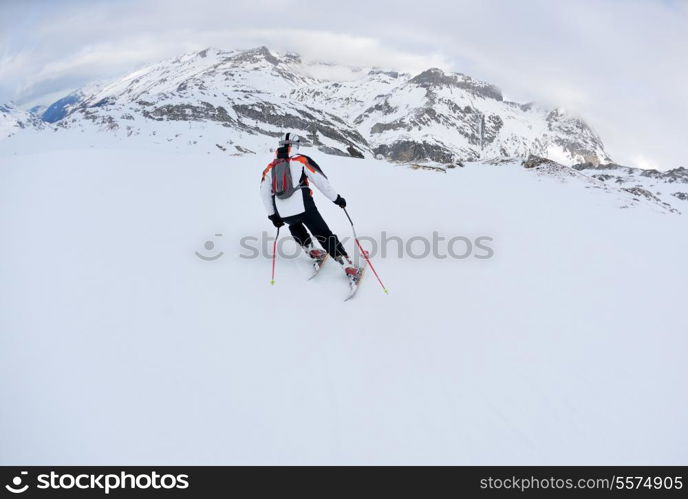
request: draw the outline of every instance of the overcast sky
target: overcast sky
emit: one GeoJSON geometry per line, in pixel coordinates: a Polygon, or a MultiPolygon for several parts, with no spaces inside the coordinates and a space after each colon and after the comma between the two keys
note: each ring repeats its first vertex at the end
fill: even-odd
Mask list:
{"type": "Polygon", "coordinates": [[[13,100],[20,105],[46,104],[89,81],[115,78],[148,63],[211,46],[227,49],[266,45],[275,51],[296,51],[305,58],[365,66],[374,65],[413,72],[434,66],[463,73],[497,84],[509,99],[559,105],[581,114],[601,136],[615,161],[663,169],[688,165],[688,0],[580,0],[565,2],[538,0],[426,0],[409,2],[257,0],[239,2],[224,0],[0,0],[0,102],[13,100]]]}

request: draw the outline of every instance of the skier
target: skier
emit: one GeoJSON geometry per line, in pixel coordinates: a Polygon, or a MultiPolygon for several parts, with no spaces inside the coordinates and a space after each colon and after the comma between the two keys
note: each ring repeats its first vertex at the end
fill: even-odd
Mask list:
{"type": "Polygon", "coordinates": [[[279,142],[275,158],[263,171],[260,189],[262,199],[270,221],[278,228],[287,223],[293,237],[312,260],[316,273],[329,254],[342,266],[351,283],[356,284],[361,270],[352,263],[338,237],[331,231],[315,205],[312,191],[309,186],[311,182],[329,199],[341,208],[346,208],[346,200],[334,190],[322,170],[312,158],[302,154],[291,155],[293,149],[298,151],[301,141],[298,135],[287,133],[279,142]],[[324,248],[326,252],[314,246],[311,233],[324,248]],[[297,184],[293,185],[296,178],[297,184]]]}

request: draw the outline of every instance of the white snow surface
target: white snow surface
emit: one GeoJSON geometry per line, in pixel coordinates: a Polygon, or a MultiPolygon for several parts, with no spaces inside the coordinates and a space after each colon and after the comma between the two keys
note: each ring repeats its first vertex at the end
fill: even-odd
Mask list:
{"type": "MultiPolygon", "coordinates": [[[[269,258],[242,259],[241,237],[273,233],[257,194],[260,175],[269,154],[241,157],[120,145],[84,148],[61,141],[32,149],[0,148],[0,301],[0,465],[169,464],[685,464],[688,457],[687,318],[684,305],[688,260],[688,219],[569,169],[524,169],[517,160],[496,164],[472,164],[444,172],[418,171],[380,161],[313,154],[344,198],[361,236],[441,236],[492,237],[493,259],[399,258],[392,243],[389,255],[373,260],[391,294],[385,295],[370,272],[353,302],[342,302],[348,288],[341,270],[331,261],[312,282],[305,257],[277,260],[277,284],[271,287],[269,258]],[[224,252],[216,261],[202,261],[194,254],[214,255],[224,252]],[[217,244],[210,252],[202,246],[210,239],[217,244]]],[[[348,237],[351,230],[342,211],[317,193],[316,202],[335,233],[348,237]]]]}

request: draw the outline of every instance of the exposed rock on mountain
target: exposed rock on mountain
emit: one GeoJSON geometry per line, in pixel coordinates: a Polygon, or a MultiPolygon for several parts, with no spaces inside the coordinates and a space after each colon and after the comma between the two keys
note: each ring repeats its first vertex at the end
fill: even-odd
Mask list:
{"type": "Polygon", "coordinates": [[[599,136],[579,118],[561,110],[505,101],[499,88],[463,75],[432,68],[415,75],[371,68],[347,68],[319,63],[305,63],[295,54],[278,55],[264,47],[243,51],[203,50],[144,68],[108,85],[81,90],[50,106],[43,116],[63,128],[94,128],[125,136],[150,136],[176,144],[216,150],[218,144],[227,150],[270,151],[274,146],[274,139],[286,130],[301,134],[315,147],[325,153],[358,157],[378,155],[394,161],[448,165],[461,161],[535,154],[567,164],[589,162],[595,165],[610,162],[599,136]],[[324,67],[346,70],[352,77],[335,81],[313,76],[324,67]]]}
{"type": "Polygon", "coordinates": [[[675,200],[688,201],[688,169],[681,167],[663,172],[658,171],[628,167],[612,163],[596,165],[589,163],[573,165],[573,168],[606,184],[612,185],[634,194],[650,199],[656,199],[680,209],[684,210],[688,207],[675,200]]]}
{"type": "Polygon", "coordinates": [[[35,114],[18,109],[12,102],[7,104],[0,104],[0,140],[9,137],[26,128],[41,129],[44,127],[43,121],[35,114]]]}

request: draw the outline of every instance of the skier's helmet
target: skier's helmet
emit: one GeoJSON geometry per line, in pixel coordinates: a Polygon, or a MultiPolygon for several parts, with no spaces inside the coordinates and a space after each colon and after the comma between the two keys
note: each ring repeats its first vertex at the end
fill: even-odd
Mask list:
{"type": "Polygon", "coordinates": [[[282,147],[292,148],[292,150],[298,150],[301,144],[301,139],[298,135],[290,133],[286,133],[279,142],[279,146],[282,147]]]}

